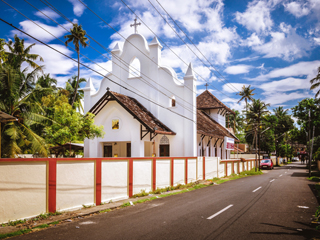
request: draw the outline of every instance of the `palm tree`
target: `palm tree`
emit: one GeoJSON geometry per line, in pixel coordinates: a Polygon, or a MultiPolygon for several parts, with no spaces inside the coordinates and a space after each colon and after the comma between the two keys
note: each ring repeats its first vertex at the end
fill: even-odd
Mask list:
{"type": "Polygon", "coordinates": [[[41,67],[37,67],[31,72],[27,74],[27,68],[21,71],[10,66],[11,65],[5,65],[0,66],[0,85],[2,89],[0,96],[0,110],[5,112],[15,117],[19,121],[5,123],[1,134],[3,139],[4,139],[2,148],[3,150],[2,154],[12,158],[17,156],[17,154],[22,153],[22,149],[27,147],[32,150],[33,153],[37,152],[43,156],[47,156],[47,151],[44,139],[35,133],[31,128],[32,125],[39,124],[47,119],[41,114],[42,108],[41,104],[31,100],[33,97],[33,88],[35,79],[39,71],[41,71],[41,67]]]}
{"type": "Polygon", "coordinates": [[[287,113],[288,109],[284,110],[282,106],[278,106],[280,107],[273,109],[273,113],[274,112],[276,117],[279,118],[280,118],[287,115],[287,113]]]}
{"type": "MultiPolygon", "coordinates": [[[[318,69],[318,73],[316,77],[310,80],[311,85],[312,84],[310,88],[310,90],[312,90],[320,86],[320,66],[318,69]]],[[[319,89],[316,94],[315,97],[316,99],[320,93],[320,89],[319,89]]]]}
{"type": "MultiPolygon", "coordinates": [[[[253,100],[252,96],[255,95],[253,92],[255,89],[250,89],[251,85],[250,85],[247,87],[246,88],[244,84],[242,88],[242,89],[243,90],[236,94],[241,96],[241,98],[238,102],[238,103],[242,101],[243,100],[245,100],[246,106],[246,113],[248,110],[248,101],[253,101],[253,100]]],[[[246,119],[247,121],[247,116],[246,119]]]]}
{"type": "MultiPolygon", "coordinates": [[[[269,113],[269,110],[266,108],[270,106],[271,105],[265,103],[259,99],[253,99],[252,102],[252,104],[249,104],[248,112],[247,113],[248,125],[255,129],[254,131],[257,132],[258,140],[258,149],[259,153],[258,154],[260,159],[260,140],[261,126],[262,128],[261,123],[269,113]]],[[[260,166],[260,160],[259,161],[259,168],[260,166]]]]}
{"type": "Polygon", "coordinates": [[[10,65],[14,68],[19,70],[23,62],[25,62],[29,65],[34,69],[38,68],[40,67],[40,71],[42,69],[39,65],[34,62],[34,61],[38,59],[43,62],[43,58],[37,54],[31,54],[30,52],[31,48],[36,44],[32,44],[25,48],[24,43],[24,39],[20,39],[16,34],[14,37],[14,43],[11,39],[6,44],[10,52],[6,52],[7,58],[7,59],[6,63],[10,65]]]}
{"type": "Polygon", "coordinates": [[[86,31],[82,29],[82,26],[75,23],[72,29],[70,29],[71,34],[70,35],[66,35],[65,38],[67,38],[65,45],[68,46],[68,43],[73,42],[74,45],[77,52],[78,60],[78,74],[77,83],[75,87],[75,90],[73,99],[71,104],[72,106],[72,108],[75,101],[77,92],[77,90],[79,85],[80,77],[80,45],[85,48],[86,47],[89,45],[85,42],[89,41],[87,37],[85,37],[86,33],[86,31]]]}
{"type": "Polygon", "coordinates": [[[77,76],[73,76],[70,80],[69,78],[66,84],[66,89],[69,93],[69,94],[68,98],[70,106],[73,100],[75,105],[72,107],[79,110],[78,111],[82,110],[82,113],[84,110],[81,101],[84,97],[84,93],[83,90],[80,90],[76,92],[76,88],[77,84],[83,83],[87,81],[86,80],[85,78],[80,78],[78,82],[77,80],[77,76]]]}
{"type": "Polygon", "coordinates": [[[233,109],[233,110],[235,113],[235,115],[230,115],[230,117],[231,126],[234,130],[235,128],[235,134],[237,134],[243,130],[243,115],[241,115],[239,111],[233,109]]]}

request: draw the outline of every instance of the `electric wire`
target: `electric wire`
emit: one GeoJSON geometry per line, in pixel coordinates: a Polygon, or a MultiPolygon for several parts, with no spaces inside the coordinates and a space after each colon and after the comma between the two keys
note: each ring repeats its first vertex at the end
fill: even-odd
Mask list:
{"type": "MultiPolygon", "coordinates": [[[[48,16],[36,7],[30,3],[26,0],[23,0],[26,2],[38,11],[61,27],[68,32],[71,32],[68,30],[63,26],[48,16]]],[[[166,94],[158,89],[153,85],[147,81],[143,81],[143,82],[161,93],[171,99],[171,97],[166,94]]],[[[183,106],[181,107],[189,111],[194,114],[196,114],[192,109],[187,107],[183,105],[178,101],[177,100],[176,104],[183,106]]],[[[96,49],[89,45],[89,47],[90,47],[100,54],[100,55],[109,60],[111,60],[111,59],[100,52],[96,49]]],[[[87,34],[86,33],[87,36],[98,44],[105,49],[110,52],[112,52],[109,50],[99,43],[93,38],[87,34]]],[[[134,70],[138,70],[130,66],[120,58],[119,58],[116,56],[115,56],[117,59],[131,68],[133,68],[134,70]]],[[[53,36],[57,39],[62,42],[62,41],[52,34],[34,22],[34,24],[35,24],[53,36]]],[[[159,85],[161,88],[162,86],[161,85],[157,83],[152,79],[146,75],[142,73],[141,73],[152,81],[159,85]]],[[[129,70],[124,68],[115,62],[115,64],[119,66],[121,68],[129,73],[129,70]]],[[[182,98],[177,95],[176,97],[191,105],[191,103],[189,103],[182,98]]],[[[174,93],[167,89],[163,87],[165,89],[169,92],[173,94],[175,94],[174,93]]],[[[72,23],[68,18],[64,18],[71,23],[72,23]]],[[[108,71],[99,65],[98,66],[102,68],[106,71],[108,71]]],[[[31,22],[32,20],[28,18],[31,22]]]]}
{"type": "MultiPolygon", "coordinates": [[[[122,0],[121,0],[124,4],[139,20],[155,35],[170,51],[176,56],[187,66],[189,65],[179,56],[159,37],[142,19],[122,0]]],[[[202,80],[222,94],[228,97],[230,97],[224,93],[218,89],[218,88],[211,84],[198,73],[193,69],[193,70],[202,80]]],[[[77,0],[80,1],[81,3],[81,0],[77,0]]],[[[83,4],[83,5],[87,6],[84,4],[83,4]]]]}
{"type": "MultiPolygon", "coordinates": [[[[44,1],[48,3],[44,3],[43,0],[39,0],[43,3],[57,13],[67,21],[71,23],[72,23],[71,21],[50,3],[46,0],[44,0],[44,1]]],[[[104,46],[97,42],[94,38],[87,34],[86,34],[87,36],[98,44],[102,47],[107,51],[110,51],[104,47],[104,46]]],[[[179,105],[180,105],[187,110],[191,112],[192,110],[193,114],[197,114],[191,109],[186,107],[178,102],[175,102],[179,105]]],[[[171,91],[167,89],[157,83],[155,84],[157,84],[165,89],[170,92],[171,91]]],[[[219,122],[218,118],[211,116],[213,118],[217,121],[219,122]]],[[[154,61],[148,57],[148,56],[146,57],[152,61],[154,61]]],[[[118,58],[120,61],[124,61],[122,59],[118,58]]],[[[153,81],[152,79],[147,76],[146,77],[153,81]]],[[[141,53],[141,50],[137,48],[137,51],[138,49],[141,53]]],[[[159,67],[161,67],[158,64],[156,65],[159,67]]],[[[105,57],[104,55],[100,53],[101,55],[105,57]]],[[[185,100],[181,98],[182,100],[186,102],[185,100]]],[[[171,99],[172,98],[166,95],[168,97],[171,99]]],[[[133,44],[129,42],[131,45],[133,44]]],[[[191,105],[191,104],[187,102],[187,103],[191,105]]],[[[123,63],[127,64],[126,62],[123,63]]],[[[124,70],[128,71],[125,69],[124,69],[124,70]]],[[[112,28],[111,25],[110,27],[112,28]]],[[[123,37],[122,34],[121,36],[123,37]]],[[[133,46],[136,48],[134,45],[133,46]]]]}
{"type": "MultiPolygon", "coordinates": [[[[184,33],[184,34],[187,38],[192,44],[206,60],[215,71],[228,83],[237,91],[240,92],[240,90],[238,89],[223,76],[211,63],[207,58],[194,43],[183,30],[171,16],[167,11],[161,4],[158,0],[156,0],[156,1],[161,8],[163,9],[173,22],[180,30],[180,31],[184,33]]],[[[186,44],[185,41],[184,41],[180,38],[185,44],[186,44]]],[[[167,23],[169,26],[171,25],[167,22],[167,23]]],[[[175,31],[174,28],[170,27],[175,31]]],[[[176,33],[179,37],[178,33],[176,33]]],[[[200,59],[197,55],[198,59],[200,59]]],[[[209,66],[208,69],[210,70],[209,66]]],[[[151,4],[150,0],[148,0],[150,2],[151,4]]]]}
{"type": "MultiPolygon", "coordinates": [[[[142,98],[158,106],[174,113],[175,114],[180,116],[181,117],[196,123],[194,120],[187,117],[181,114],[175,112],[147,98],[128,88],[118,83],[107,77],[106,78],[113,83],[142,98]]],[[[17,27],[1,18],[0,19],[0,20],[10,26],[24,34],[33,39],[44,45],[53,50],[75,62],[78,63],[78,61],[72,58],[58,50],[51,46],[38,39],[18,28],[17,27]]],[[[104,77],[106,77],[104,75],[92,68],[80,62],[79,63],[80,65],[104,77]]],[[[1,1],[5,2],[3,0],[1,1]]]]}
{"type": "MultiPolygon", "coordinates": [[[[120,33],[116,30],[108,23],[101,17],[90,8],[84,3],[80,0],[77,0],[81,3],[95,15],[101,20],[108,26],[117,33],[124,39],[126,38],[120,33]]],[[[146,25],[149,30],[159,39],[160,39],[146,24],[142,21],[140,17],[135,14],[133,10],[122,1],[124,0],[121,0],[133,13],[144,25],[146,25]]],[[[170,47],[169,47],[161,40],[168,48],[169,49],[179,58],[188,66],[188,64],[180,58],[177,54],[172,51],[170,47]]],[[[219,92],[227,97],[230,97],[224,93],[214,86],[212,85],[210,85],[214,88],[219,92]]],[[[138,52],[139,51],[147,57],[157,65],[159,65],[151,59],[142,52],[141,51],[141,50],[137,48],[138,52]]],[[[207,81],[193,69],[193,71],[207,83],[208,83],[207,81]]],[[[128,42],[135,47],[129,40],[128,42]]],[[[189,88],[190,91],[194,92],[193,90],[189,88]]],[[[177,80],[179,81],[178,78],[177,80]]]]}

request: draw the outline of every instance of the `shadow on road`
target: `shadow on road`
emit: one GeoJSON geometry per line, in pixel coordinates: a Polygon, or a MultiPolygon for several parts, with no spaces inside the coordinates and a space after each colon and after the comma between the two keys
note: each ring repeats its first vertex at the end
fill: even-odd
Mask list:
{"type": "Polygon", "coordinates": [[[311,224],[306,224],[302,222],[295,222],[297,221],[294,222],[302,225],[306,227],[304,228],[294,228],[281,225],[266,223],[262,223],[260,224],[277,227],[282,230],[275,232],[277,231],[269,232],[251,232],[251,234],[255,234],[260,235],[264,234],[272,236],[275,235],[284,235],[297,236],[301,236],[305,238],[303,239],[311,239],[315,237],[319,237],[320,233],[320,231],[316,230],[311,224]],[[291,231],[293,232],[288,232],[291,231]]]}

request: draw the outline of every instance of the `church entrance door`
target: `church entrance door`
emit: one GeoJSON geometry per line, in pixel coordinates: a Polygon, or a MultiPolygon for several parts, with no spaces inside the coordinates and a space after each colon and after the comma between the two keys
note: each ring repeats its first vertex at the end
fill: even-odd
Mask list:
{"type": "Polygon", "coordinates": [[[169,145],[160,145],[160,157],[166,157],[170,156],[170,152],[169,145]]]}
{"type": "Polygon", "coordinates": [[[112,145],[107,145],[105,146],[104,147],[104,157],[112,157],[112,145]]]}

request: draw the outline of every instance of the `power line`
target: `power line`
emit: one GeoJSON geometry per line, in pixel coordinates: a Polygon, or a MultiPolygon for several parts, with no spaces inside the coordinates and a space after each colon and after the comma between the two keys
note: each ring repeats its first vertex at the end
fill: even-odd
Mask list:
{"type": "MultiPolygon", "coordinates": [[[[166,13],[180,30],[180,32],[181,30],[184,34],[192,44],[206,60],[210,65],[211,67],[215,69],[216,73],[217,71],[221,77],[235,89],[233,90],[239,91],[239,89],[238,89],[234,86],[217,70],[205,56],[194,43],[182,29],[177,23],[166,10],[159,2],[158,0],[155,1],[159,4],[159,5],[166,13]]],[[[186,44],[185,41],[183,41],[176,31],[171,27],[169,23],[165,20],[170,27],[172,28],[182,41],[186,44]]],[[[156,9],[152,3],[148,0],[152,6],[156,9]]],[[[197,55],[195,56],[197,56],[199,60],[201,60],[197,55]]],[[[157,11],[160,15],[162,14],[157,11]]],[[[215,74],[214,72],[215,76],[219,77],[215,74]]],[[[210,70],[209,66],[208,69],[210,70]]],[[[191,48],[190,50],[192,51],[191,48]]]]}
{"type": "MultiPolygon", "coordinates": [[[[48,16],[40,10],[26,0],[23,0],[26,2],[44,15],[51,20],[57,24],[68,32],[71,32],[68,30],[60,24],[48,16]]],[[[51,35],[63,43],[63,41],[62,41],[45,29],[40,26],[29,18],[24,15],[21,12],[17,11],[21,14],[38,26],[51,35]]],[[[146,81],[143,81],[143,82],[161,93],[171,99],[171,97],[167,95],[158,89],[153,85],[150,83],[146,81]]],[[[88,47],[90,47],[99,53],[100,55],[109,60],[111,60],[111,59],[100,52],[96,49],[91,46],[88,47]]],[[[176,103],[182,106],[182,107],[191,112],[194,114],[196,114],[193,110],[185,106],[184,106],[178,102],[176,103]]],[[[149,78],[149,79],[165,89],[169,92],[173,94],[175,94],[174,93],[162,86],[155,82],[154,80],[142,73],[145,76],[149,78]]],[[[93,38],[86,34],[87,36],[98,44],[105,49],[110,52],[109,50],[99,43],[93,38]]],[[[118,64],[116,62],[115,64],[129,73],[129,71],[118,64]]],[[[121,59],[115,56],[115,57],[125,64],[128,64],[121,59]]],[[[191,105],[191,103],[189,103],[182,98],[178,96],[177,97],[181,99],[185,102],[191,105]]],[[[110,72],[109,71],[97,64],[98,66],[108,72],[110,72]]],[[[71,23],[73,23],[66,17],[64,17],[65,19],[71,23]]],[[[72,47],[68,46],[69,47],[74,50],[72,47]]],[[[128,65],[130,69],[132,67],[128,65]]],[[[80,53],[83,57],[84,55],[80,53]]],[[[89,60],[93,62],[93,61],[89,59],[89,60]]],[[[138,69],[133,68],[136,70],[138,69]]]]}
{"type": "MultiPolygon", "coordinates": [[[[170,51],[176,56],[187,66],[189,65],[179,56],[160,38],[155,32],[151,30],[149,26],[135,13],[123,0],[121,0],[124,4],[139,20],[155,35],[170,51]]],[[[195,73],[207,83],[217,90],[219,92],[227,97],[230,97],[228,96],[213,85],[211,84],[206,80],[198,73],[194,70],[195,73]]],[[[81,3],[81,0],[77,0],[80,1],[81,3]]]]}
{"type": "MultiPolygon", "coordinates": [[[[114,81],[107,77],[106,77],[108,80],[117,85],[125,89],[130,92],[131,92],[140,97],[158,106],[174,113],[175,114],[179,115],[179,116],[196,123],[195,121],[185,116],[175,112],[145,97],[126,87],[114,81]]],[[[64,56],[77,63],[79,62],[63,53],[62,52],[47,44],[38,39],[27,33],[4,20],[5,19],[0,18],[0,22],[1,21],[7,24],[17,30],[23,33],[33,39],[46,46],[64,56]]],[[[104,75],[88,66],[80,62],[79,63],[79,64],[102,76],[105,77],[104,75]]]]}
{"type": "MultiPolygon", "coordinates": [[[[87,8],[95,15],[107,25],[113,30],[117,33],[124,39],[126,38],[120,33],[116,30],[102,18],[90,8],[80,0],[77,0],[81,3],[87,8]]],[[[124,0],[121,0],[135,15],[140,21],[144,23],[148,28],[156,37],[160,39],[138,16],[122,1],[124,0]]],[[[148,58],[158,66],[160,66],[159,65],[147,56],[139,49],[134,46],[129,40],[128,42],[148,58]]],[[[226,97],[230,97],[228,96],[217,88],[215,86],[211,85],[213,87],[222,94],[226,96],[226,97]]],[[[206,82],[206,80],[202,77],[198,73],[194,71],[194,72],[206,82]]],[[[168,48],[172,51],[170,47],[169,47],[161,40],[168,48]]],[[[189,65],[186,63],[178,56],[187,66],[189,65]]],[[[194,92],[193,90],[189,88],[190,91],[194,92]]],[[[174,52],[173,53],[177,56],[174,52]]],[[[181,80],[176,79],[179,81],[181,80]]]]}

